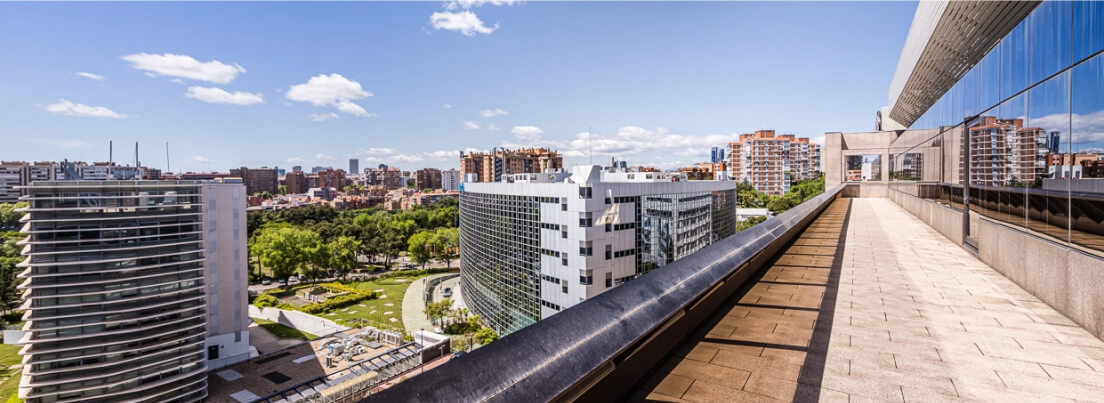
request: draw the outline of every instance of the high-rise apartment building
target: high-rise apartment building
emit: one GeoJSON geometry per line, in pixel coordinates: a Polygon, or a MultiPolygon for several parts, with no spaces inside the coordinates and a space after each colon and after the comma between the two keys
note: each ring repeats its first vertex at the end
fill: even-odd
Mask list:
{"type": "Polygon", "coordinates": [[[264,192],[274,194],[278,193],[278,188],[279,176],[276,169],[264,167],[260,168],[252,168],[243,167],[230,170],[230,177],[240,177],[246,186],[246,190],[249,195],[264,192]]]}
{"type": "Polygon", "coordinates": [[[682,174],[604,170],[596,166],[579,166],[570,172],[506,175],[503,182],[485,183],[466,183],[460,195],[461,279],[462,296],[468,308],[479,314],[499,333],[510,333],[659,267],[683,257],[735,232],[736,181],[690,181],[682,174]]]}
{"type": "Polygon", "coordinates": [[[459,184],[462,180],[462,176],[460,171],[455,168],[441,171],[441,188],[445,191],[459,191],[459,184]]]}
{"type": "Polygon", "coordinates": [[[91,164],[76,162],[69,165],[72,169],[72,176],[61,167],[69,163],[43,162],[3,161],[0,165],[0,203],[13,203],[18,201],[19,196],[26,193],[17,190],[16,187],[30,185],[33,181],[72,180],[79,176],[85,180],[127,180],[160,178],[160,170],[144,167],[137,168],[129,166],[118,165],[108,162],[98,162],[91,164]]]}
{"type": "Polygon", "coordinates": [[[195,401],[206,397],[206,371],[249,358],[245,232],[245,190],[243,185],[179,181],[46,181],[27,186],[28,223],[22,232],[26,235],[21,289],[25,290],[24,363],[18,396],[30,402],[80,401],[195,401]]]}
{"type": "Polygon", "coordinates": [[[799,180],[815,178],[819,173],[819,145],[810,142],[808,138],[798,138],[791,134],[776,135],[775,130],[760,130],[750,134],[742,134],[737,142],[728,143],[731,180],[749,183],[761,192],[773,195],[781,195],[788,192],[791,182],[799,180]]]}
{"type": "Polygon", "coordinates": [[[364,170],[365,178],[369,186],[378,185],[382,185],[389,189],[396,189],[405,187],[402,172],[398,167],[391,167],[381,164],[378,169],[368,168],[364,170]]]}
{"type": "Polygon", "coordinates": [[[359,159],[353,158],[349,160],[348,173],[355,175],[360,172],[359,165],[359,159]]]}
{"type": "Polygon", "coordinates": [[[333,188],[337,190],[341,190],[347,185],[345,173],[342,169],[334,170],[327,170],[318,172],[318,187],[323,188],[333,188]]]}
{"type": "Polygon", "coordinates": [[[417,189],[438,189],[442,188],[442,171],[434,168],[425,168],[415,172],[415,181],[417,189]]]}
{"type": "Polygon", "coordinates": [[[292,172],[288,172],[285,176],[285,183],[287,194],[305,194],[309,188],[307,180],[307,176],[302,170],[293,170],[292,172]]]}
{"type": "Polygon", "coordinates": [[[563,168],[562,156],[558,152],[544,148],[526,148],[517,150],[501,149],[496,149],[489,153],[477,152],[461,153],[460,162],[461,177],[465,177],[469,173],[475,174],[479,182],[497,182],[505,175],[527,173],[542,173],[563,168]]]}

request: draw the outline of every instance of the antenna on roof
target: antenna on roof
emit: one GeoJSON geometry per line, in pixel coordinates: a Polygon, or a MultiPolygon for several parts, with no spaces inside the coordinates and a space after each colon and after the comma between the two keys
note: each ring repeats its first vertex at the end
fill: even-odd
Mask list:
{"type": "Polygon", "coordinates": [[[171,164],[169,154],[169,146],[168,142],[165,143],[166,151],[166,173],[171,172],[171,164]]]}
{"type": "Polygon", "coordinates": [[[113,161],[113,145],[112,141],[109,140],[109,164],[110,166],[113,161]]]}
{"type": "Polygon", "coordinates": [[[138,144],[137,140],[135,144],[135,148],[134,163],[135,161],[134,172],[132,178],[132,179],[136,180],[140,179],[138,177],[139,165],[138,150],[138,144]]]}

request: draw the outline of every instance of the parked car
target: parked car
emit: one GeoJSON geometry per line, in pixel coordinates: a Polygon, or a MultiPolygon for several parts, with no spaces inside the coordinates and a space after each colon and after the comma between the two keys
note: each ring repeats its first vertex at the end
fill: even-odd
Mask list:
{"type": "Polygon", "coordinates": [[[289,283],[297,283],[301,280],[298,277],[294,276],[290,276],[288,280],[289,283]]]}
{"type": "Polygon", "coordinates": [[[270,279],[265,279],[263,280],[262,280],[261,284],[266,286],[271,284],[272,283],[270,279]]]}
{"type": "Polygon", "coordinates": [[[445,298],[449,298],[452,296],[452,292],[451,288],[445,288],[442,293],[445,298]]]}
{"type": "Polygon", "coordinates": [[[278,281],[278,285],[282,287],[288,285],[288,280],[286,279],[281,279],[278,281]]]}

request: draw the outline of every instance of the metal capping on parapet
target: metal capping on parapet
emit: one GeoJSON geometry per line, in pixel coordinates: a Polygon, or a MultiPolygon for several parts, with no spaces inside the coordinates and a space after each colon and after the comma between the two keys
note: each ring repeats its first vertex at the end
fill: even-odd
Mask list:
{"type": "MultiPolygon", "coordinates": [[[[656,357],[644,357],[648,349],[663,345],[662,341],[680,340],[708,315],[707,309],[695,310],[696,304],[711,304],[722,301],[744,282],[739,277],[754,270],[737,270],[746,267],[755,268],[767,261],[842,192],[843,184],[767,221],[709,246],[693,254],[588,300],[424,374],[411,378],[368,399],[384,401],[544,401],[607,396],[604,388],[620,384],[619,379],[635,382],[634,373],[647,370],[656,357]],[[718,301],[709,296],[715,291],[718,301]],[[648,358],[639,362],[633,358],[648,358]]],[[[652,352],[664,354],[663,347],[652,352]]],[[[667,351],[676,344],[667,343],[667,351]]]]}

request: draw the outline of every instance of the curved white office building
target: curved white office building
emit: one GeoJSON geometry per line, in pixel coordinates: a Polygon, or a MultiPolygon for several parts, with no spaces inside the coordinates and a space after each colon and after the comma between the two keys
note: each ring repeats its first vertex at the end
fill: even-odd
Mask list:
{"type": "Polygon", "coordinates": [[[206,397],[207,343],[207,317],[203,223],[203,193],[200,182],[138,181],[61,181],[35,183],[22,198],[30,203],[23,228],[25,261],[20,264],[25,311],[23,376],[18,395],[29,402],[128,401],[197,401],[206,397]]]}

